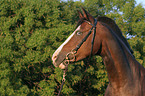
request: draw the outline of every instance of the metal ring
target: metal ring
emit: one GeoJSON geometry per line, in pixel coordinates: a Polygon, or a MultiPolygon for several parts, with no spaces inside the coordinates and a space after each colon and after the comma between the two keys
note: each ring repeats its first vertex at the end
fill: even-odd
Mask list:
{"type": "Polygon", "coordinates": [[[66,55],[66,60],[73,61],[75,61],[75,52],[74,54],[75,50],[74,52],[72,51],[70,52],[66,55]],[[73,55],[73,58],[71,59],[69,59],[69,55],[73,55]]]}
{"type": "Polygon", "coordinates": [[[74,49],[70,52],[73,52],[74,55],[78,52],[74,49]]]}

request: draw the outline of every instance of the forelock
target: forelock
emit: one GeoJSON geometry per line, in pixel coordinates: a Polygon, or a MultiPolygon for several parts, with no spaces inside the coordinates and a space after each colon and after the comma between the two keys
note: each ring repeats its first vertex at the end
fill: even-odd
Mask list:
{"type": "Polygon", "coordinates": [[[76,27],[76,28],[83,23],[86,19],[84,18],[80,18],[82,19],[78,20],[76,27]]]}

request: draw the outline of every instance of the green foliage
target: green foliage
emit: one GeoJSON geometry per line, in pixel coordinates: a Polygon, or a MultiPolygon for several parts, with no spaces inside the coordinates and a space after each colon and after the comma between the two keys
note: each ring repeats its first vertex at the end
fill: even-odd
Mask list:
{"type": "MultiPolygon", "coordinates": [[[[135,37],[128,38],[129,43],[134,51],[134,55],[139,62],[145,67],[145,38],[145,21],[144,23],[145,17],[145,9],[140,5],[135,6],[135,0],[112,0],[108,1],[104,0],[84,0],[84,2],[80,1],[75,2],[71,0],[67,1],[51,0],[0,0],[0,64],[0,95],[3,96],[52,96],[57,95],[61,83],[63,71],[60,69],[53,66],[51,59],[52,54],[57,48],[74,30],[76,23],[78,19],[77,12],[82,5],[86,9],[95,17],[99,15],[105,15],[114,19],[125,35],[128,34],[135,37]]],[[[77,96],[85,95],[83,96],[103,96],[108,83],[107,73],[104,65],[102,61],[101,57],[95,56],[90,59],[90,62],[87,58],[83,61],[75,63],[70,65],[67,73],[66,82],[62,91],[63,96],[69,95],[72,96],[78,95],[77,96]]]]}

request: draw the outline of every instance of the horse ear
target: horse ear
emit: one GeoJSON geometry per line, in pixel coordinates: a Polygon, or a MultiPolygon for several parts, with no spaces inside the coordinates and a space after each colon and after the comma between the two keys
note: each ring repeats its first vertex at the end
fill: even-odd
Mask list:
{"type": "Polygon", "coordinates": [[[90,12],[89,14],[82,6],[83,14],[84,14],[84,18],[85,18],[93,24],[94,24],[94,20],[95,20],[93,16],[91,14],[90,16],[90,12]]]}
{"type": "Polygon", "coordinates": [[[80,20],[81,18],[85,18],[84,17],[80,11],[78,9],[77,11],[79,15],[80,20]]]}

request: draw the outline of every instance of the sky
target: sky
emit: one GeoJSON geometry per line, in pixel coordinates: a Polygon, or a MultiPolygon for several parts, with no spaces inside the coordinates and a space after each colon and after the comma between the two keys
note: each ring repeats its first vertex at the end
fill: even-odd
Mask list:
{"type": "Polygon", "coordinates": [[[138,6],[139,3],[141,3],[145,9],[145,0],[136,0],[138,6]]]}
{"type": "MultiPolygon", "coordinates": [[[[145,8],[145,0],[135,0],[137,4],[137,5],[141,3],[144,8],[145,8]]],[[[73,0],[76,1],[80,1],[78,0],[73,0]]],[[[64,0],[64,1],[65,1],[66,0],[64,0]]],[[[82,0],[82,1],[83,1],[84,0],[82,0]]]]}

